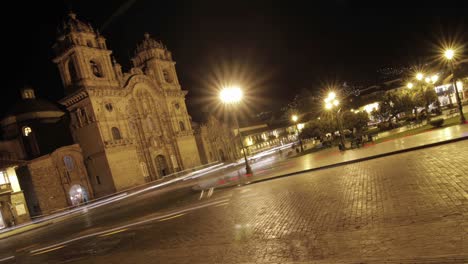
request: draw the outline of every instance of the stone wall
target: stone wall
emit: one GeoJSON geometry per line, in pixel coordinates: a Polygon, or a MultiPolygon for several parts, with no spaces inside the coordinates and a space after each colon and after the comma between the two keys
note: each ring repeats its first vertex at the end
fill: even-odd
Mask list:
{"type": "Polygon", "coordinates": [[[187,169],[195,167],[202,165],[201,164],[200,158],[196,142],[194,136],[184,136],[186,137],[181,137],[177,138],[177,145],[178,145],[184,169],[187,169]]]}
{"type": "Polygon", "coordinates": [[[145,183],[145,179],[139,166],[139,162],[137,156],[136,150],[134,146],[123,146],[119,147],[115,147],[107,148],[106,151],[107,157],[117,192],[118,191],[125,189],[145,183]]]}
{"type": "Polygon", "coordinates": [[[41,210],[43,214],[58,209],[68,207],[66,192],[63,187],[61,176],[54,163],[52,158],[48,155],[46,155],[31,161],[28,165],[28,169],[30,172],[33,185],[41,210]]]}
{"type": "Polygon", "coordinates": [[[24,195],[22,191],[18,192],[16,192],[12,193],[10,199],[11,199],[11,203],[13,210],[16,225],[24,223],[30,221],[30,217],[29,212],[24,195]]]}

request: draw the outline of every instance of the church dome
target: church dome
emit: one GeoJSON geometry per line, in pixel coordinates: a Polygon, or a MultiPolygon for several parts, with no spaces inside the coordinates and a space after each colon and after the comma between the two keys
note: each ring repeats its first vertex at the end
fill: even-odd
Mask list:
{"type": "Polygon", "coordinates": [[[72,12],[70,12],[67,17],[63,22],[62,26],[59,29],[59,33],[63,35],[73,32],[81,32],[94,33],[94,31],[91,25],[87,23],[85,23],[81,21],[76,18],[76,14],[72,12]]]}
{"type": "Polygon", "coordinates": [[[65,112],[57,105],[53,103],[43,99],[39,99],[35,97],[34,90],[31,88],[25,88],[21,90],[22,100],[17,103],[7,111],[6,117],[14,116],[18,118],[18,117],[26,114],[30,114],[29,117],[41,118],[41,116],[46,116],[53,117],[62,116],[65,112]],[[45,112],[49,112],[45,115],[44,114],[45,112]]]}

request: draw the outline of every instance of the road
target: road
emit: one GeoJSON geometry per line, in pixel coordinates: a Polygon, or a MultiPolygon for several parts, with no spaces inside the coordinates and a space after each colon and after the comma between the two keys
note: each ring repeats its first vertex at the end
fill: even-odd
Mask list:
{"type": "MultiPolygon", "coordinates": [[[[210,197],[207,192],[200,200],[200,192],[191,191],[195,180],[183,181],[159,190],[155,190],[73,216],[49,226],[0,240],[0,263],[254,263],[361,263],[420,263],[467,263],[468,195],[468,140],[371,160],[233,188],[215,189],[210,197]]],[[[304,157],[279,162],[285,171],[302,159],[302,166],[309,166],[304,157]]]]}

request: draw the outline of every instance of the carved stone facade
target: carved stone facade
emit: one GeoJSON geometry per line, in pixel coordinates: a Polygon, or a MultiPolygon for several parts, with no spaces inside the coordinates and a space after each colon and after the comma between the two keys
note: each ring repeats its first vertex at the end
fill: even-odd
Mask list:
{"type": "Polygon", "coordinates": [[[145,34],[144,39],[137,47],[132,62],[134,67],[127,73],[123,73],[120,64],[111,59],[112,51],[108,49],[104,38],[89,25],[78,20],[75,14],[70,14],[66,20],[54,47],[56,54],[54,61],[58,66],[67,96],[60,101],[71,112],[71,128],[74,139],[81,146],[96,195],[100,196],[160,178],[173,172],[197,166],[201,163],[185,102],[186,91],[181,89],[177,76],[171,52],[159,42],[145,34]]]}
{"type": "Polygon", "coordinates": [[[226,125],[222,123],[211,115],[206,122],[200,126],[197,132],[197,136],[202,162],[205,163],[233,161],[241,157],[240,146],[238,138],[234,135],[233,130],[226,125]]]}

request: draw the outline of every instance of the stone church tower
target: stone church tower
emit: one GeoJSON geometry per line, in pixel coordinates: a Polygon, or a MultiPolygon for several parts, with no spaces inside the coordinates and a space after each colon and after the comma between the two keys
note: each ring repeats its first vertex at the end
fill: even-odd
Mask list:
{"type": "Polygon", "coordinates": [[[132,61],[133,67],[129,73],[123,73],[120,65],[111,59],[112,51],[107,48],[105,38],[92,28],[92,26],[77,19],[75,14],[70,13],[61,27],[56,43],[54,44],[55,56],[53,60],[58,66],[65,90],[67,96],[60,101],[71,113],[71,128],[73,137],[81,146],[96,195],[100,196],[157,179],[169,174],[200,165],[200,159],[185,102],[187,91],[182,90],[178,80],[172,55],[162,43],[151,38],[149,34],[145,34],[143,40],[137,47],[132,61]]]}

